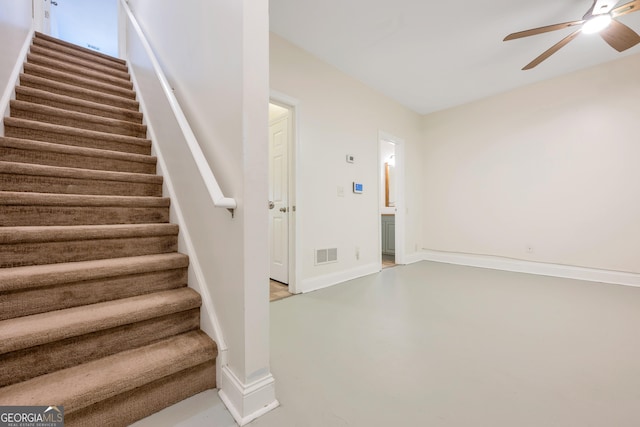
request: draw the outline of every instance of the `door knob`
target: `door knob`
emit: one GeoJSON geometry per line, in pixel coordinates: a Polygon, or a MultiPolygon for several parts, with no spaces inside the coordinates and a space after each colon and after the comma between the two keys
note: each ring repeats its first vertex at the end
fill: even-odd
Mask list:
{"type": "Polygon", "coordinates": [[[273,201],[269,201],[268,206],[270,210],[274,208],[275,207],[275,203],[273,201]]]}
{"type": "Polygon", "coordinates": [[[286,207],[282,207],[281,209],[280,207],[280,212],[284,212],[283,213],[287,212],[287,208],[286,207]]]}

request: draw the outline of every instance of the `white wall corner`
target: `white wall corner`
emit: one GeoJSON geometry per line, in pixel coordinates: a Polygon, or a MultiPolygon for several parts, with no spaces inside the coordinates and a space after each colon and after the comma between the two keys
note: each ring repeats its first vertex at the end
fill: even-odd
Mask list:
{"type": "Polygon", "coordinates": [[[381,267],[380,263],[370,263],[363,266],[333,273],[309,278],[303,280],[298,290],[304,293],[326,288],[343,282],[379,272],[381,267]]]}
{"type": "Polygon", "coordinates": [[[430,250],[423,250],[421,254],[423,260],[499,270],[532,274],[555,277],[627,286],[640,287],[640,274],[616,271],[537,262],[492,256],[459,253],[430,250]]]}
{"type": "Polygon", "coordinates": [[[221,370],[221,374],[218,380],[219,395],[239,426],[243,426],[279,406],[279,403],[275,396],[275,382],[273,376],[269,374],[262,378],[249,384],[243,384],[228,366],[222,366],[221,370]]]}
{"type": "MultiPolygon", "coordinates": [[[[16,58],[16,62],[0,99],[0,109],[2,109],[2,114],[0,118],[8,117],[10,113],[9,104],[12,99],[15,99],[15,88],[19,81],[19,76],[23,69],[23,65],[26,57],[29,51],[34,34],[33,28],[28,34],[18,55],[16,58]]],[[[0,135],[4,135],[4,120],[0,120],[0,135]]]]}
{"type": "Polygon", "coordinates": [[[411,264],[425,260],[424,253],[420,252],[416,252],[409,254],[405,255],[403,264],[411,264]]]}

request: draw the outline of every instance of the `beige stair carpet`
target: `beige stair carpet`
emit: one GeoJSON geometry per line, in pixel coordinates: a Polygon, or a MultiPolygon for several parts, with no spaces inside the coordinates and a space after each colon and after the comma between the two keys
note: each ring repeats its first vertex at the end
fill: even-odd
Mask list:
{"type": "Polygon", "coordinates": [[[0,405],[64,405],[66,426],[124,426],[215,385],[216,344],[200,330],[200,295],[188,286],[188,257],[177,252],[178,227],[169,222],[170,199],[162,197],[162,177],[155,174],[156,162],[125,62],[36,32],[10,106],[10,116],[4,119],[5,135],[0,136],[0,405]]]}

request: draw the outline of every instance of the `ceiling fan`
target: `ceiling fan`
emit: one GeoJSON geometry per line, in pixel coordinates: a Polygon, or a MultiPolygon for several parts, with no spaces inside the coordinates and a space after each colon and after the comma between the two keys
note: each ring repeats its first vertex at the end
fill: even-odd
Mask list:
{"type": "Polygon", "coordinates": [[[593,4],[581,20],[573,21],[531,29],[510,34],[504,38],[504,41],[517,39],[571,27],[579,27],[578,29],[544,52],[523,68],[523,70],[532,69],[548,58],[575,38],[581,33],[598,33],[613,48],[621,52],[634,46],[640,42],[640,35],[627,26],[616,20],[617,17],[640,10],[640,0],[634,0],[617,7],[618,0],[594,0],[593,4]]]}

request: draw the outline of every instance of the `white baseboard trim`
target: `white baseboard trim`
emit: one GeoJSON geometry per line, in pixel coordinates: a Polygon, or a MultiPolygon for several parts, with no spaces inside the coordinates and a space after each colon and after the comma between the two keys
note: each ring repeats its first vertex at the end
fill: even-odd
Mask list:
{"type": "Polygon", "coordinates": [[[417,252],[415,253],[409,254],[405,256],[404,260],[404,264],[412,264],[424,260],[424,256],[422,252],[417,252]]]}
{"type": "Polygon", "coordinates": [[[335,285],[346,281],[380,272],[380,264],[376,263],[371,263],[364,266],[325,275],[304,279],[300,283],[297,290],[303,293],[311,292],[335,285]]]}
{"type": "Polygon", "coordinates": [[[500,270],[573,279],[636,287],[640,287],[640,274],[618,271],[597,269],[564,265],[537,262],[492,256],[458,253],[429,250],[422,250],[422,260],[500,270]]]}
{"type": "Polygon", "coordinates": [[[228,366],[223,366],[221,370],[222,374],[218,382],[219,396],[230,412],[239,426],[243,426],[279,406],[279,403],[275,397],[275,386],[273,376],[270,374],[259,380],[249,384],[243,384],[229,368],[228,366]]]}
{"type": "Polygon", "coordinates": [[[15,98],[15,87],[19,82],[19,78],[22,71],[25,59],[30,49],[31,43],[34,36],[34,30],[32,29],[28,34],[19,53],[15,64],[6,86],[0,99],[0,108],[3,109],[0,118],[0,135],[4,136],[4,122],[2,118],[9,116],[9,101],[15,98]]]}

